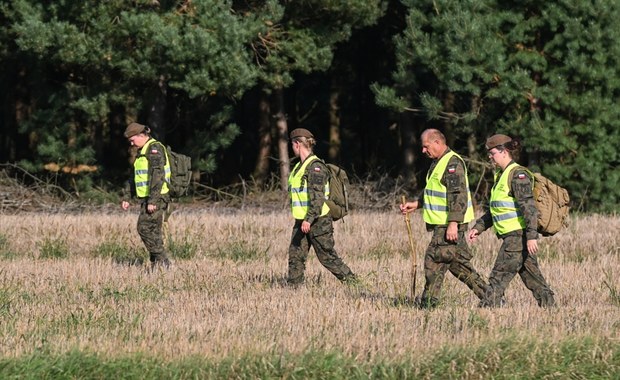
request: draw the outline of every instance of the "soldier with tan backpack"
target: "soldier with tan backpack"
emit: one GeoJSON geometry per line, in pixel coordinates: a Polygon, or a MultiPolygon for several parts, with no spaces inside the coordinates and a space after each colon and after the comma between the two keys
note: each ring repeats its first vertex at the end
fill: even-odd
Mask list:
{"type": "Polygon", "coordinates": [[[480,306],[495,307],[504,305],[504,292],[513,278],[518,274],[527,288],[531,291],[539,306],[544,307],[551,307],[555,305],[554,293],[544,278],[537,261],[539,230],[543,230],[548,235],[557,232],[563,225],[565,218],[556,216],[561,212],[567,213],[567,206],[563,202],[569,197],[548,181],[539,180],[536,187],[536,177],[530,171],[516,163],[521,147],[521,141],[502,134],[497,134],[487,139],[486,144],[489,158],[496,168],[495,176],[490,198],[489,209],[482,217],[478,219],[468,235],[470,241],[475,241],[479,234],[492,227],[502,244],[489,278],[489,288],[480,306]]]}

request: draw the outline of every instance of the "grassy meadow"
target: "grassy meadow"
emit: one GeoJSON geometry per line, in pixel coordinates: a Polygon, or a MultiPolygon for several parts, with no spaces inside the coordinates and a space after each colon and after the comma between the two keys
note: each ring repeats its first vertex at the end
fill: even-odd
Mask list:
{"type": "MultiPolygon", "coordinates": [[[[469,289],[447,273],[441,306],[431,311],[415,309],[403,301],[410,294],[411,260],[404,218],[395,212],[356,212],[335,224],[336,248],[342,258],[363,280],[363,286],[342,286],[310,252],[305,285],[295,290],[286,286],[287,252],[292,224],[288,211],[268,212],[255,209],[231,211],[186,208],[175,212],[170,219],[170,251],[174,263],[171,270],[148,272],[144,263],[146,255],[136,230],[137,211],[72,214],[25,213],[0,215],[0,378],[292,378],[620,378],[620,216],[574,216],[569,227],[553,237],[541,239],[539,261],[543,272],[555,293],[558,307],[548,310],[538,308],[533,297],[517,276],[506,291],[507,307],[496,309],[477,309],[477,299],[469,289]]],[[[486,279],[500,244],[491,231],[485,232],[473,247],[475,266],[486,279]]],[[[417,295],[424,286],[423,256],[430,237],[417,213],[411,216],[417,261],[417,295]]]]}

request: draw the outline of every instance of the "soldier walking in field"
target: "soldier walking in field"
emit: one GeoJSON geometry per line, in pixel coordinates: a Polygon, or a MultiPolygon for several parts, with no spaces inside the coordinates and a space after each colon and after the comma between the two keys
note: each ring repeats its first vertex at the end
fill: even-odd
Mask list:
{"type": "Polygon", "coordinates": [[[292,214],[295,221],[288,253],[288,283],[292,285],[303,284],[306,262],[310,247],[312,246],[321,264],[342,282],[355,281],[356,277],[350,269],[337,254],[334,248],[333,225],[332,218],[329,214],[329,208],[325,201],[329,195],[329,175],[327,166],[313,154],[313,148],[316,142],[312,133],[305,129],[299,128],[290,132],[290,139],[295,156],[300,159],[291,172],[288,181],[288,187],[292,214]]]}
{"type": "Polygon", "coordinates": [[[465,239],[468,223],[474,219],[474,211],[468,181],[466,165],[461,157],[447,146],[445,136],[438,129],[426,129],[421,136],[423,153],[433,160],[426,177],[426,184],[422,198],[414,201],[401,204],[400,209],[403,214],[411,212],[419,208],[423,208],[422,214],[428,231],[433,233],[430,243],[426,251],[424,260],[425,282],[424,290],[417,302],[421,308],[432,308],[438,304],[445,273],[449,271],[457,278],[468,286],[480,299],[484,298],[487,285],[471,264],[472,255],[465,239]]]}
{"type": "Polygon", "coordinates": [[[533,196],[534,179],[530,171],[514,162],[521,148],[521,142],[503,134],[496,134],[485,141],[489,157],[497,169],[493,187],[491,191],[489,211],[479,218],[467,237],[474,242],[478,235],[493,226],[497,235],[503,242],[489,278],[490,286],[481,306],[495,307],[503,305],[504,292],[512,279],[518,273],[526,287],[532,292],[539,306],[550,307],[555,305],[554,294],[546,282],[541,272],[535,255],[538,251],[537,212],[533,196]]]}
{"type": "MultiPolygon", "coordinates": [[[[150,136],[150,128],[137,123],[131,123],[125,130],[124,135],[132,145],[138,149],[138,153],[133,165],[134,171],[133,185],[135,194],[141,202],[141,207],[137,225],[138,232],[149,253],[152,270],[157,264],[168,268],[170,264],[164,245],[164,224],[168,217],[170,199],[169,194],[170,166],[166,149],[161,143],[150,136]]],[[[121,203],[122,210],[129,210],[130,202],[125,198],[121,203]]]]}

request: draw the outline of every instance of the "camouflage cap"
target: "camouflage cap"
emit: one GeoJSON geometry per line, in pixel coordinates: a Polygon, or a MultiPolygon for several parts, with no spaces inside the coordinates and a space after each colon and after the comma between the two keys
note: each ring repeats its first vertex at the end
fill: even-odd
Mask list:
{"type": "Polygon", "coordinates": [[[501,145],[503,145],[513,140],[512,139],[512,138],[506,135],[502,134],[497,134],[490,137],[486,140],[486,149],[489,150],[501,145]]]}
{"type": "Polygon", "coordinates": [[[290,139],[292,140],[299,137],[314,138],[313,134],[311,132],[306,129],[302,128],[297,128],[290,132],[290,139]]]}
{"type": "Polygon", "coordinates": [[[134,123],[129,124],[126,129],[123,135],[127,138],[129,138],[145,131],[146,127],[147,126],[138,123],[132,122],[134,123]]]}

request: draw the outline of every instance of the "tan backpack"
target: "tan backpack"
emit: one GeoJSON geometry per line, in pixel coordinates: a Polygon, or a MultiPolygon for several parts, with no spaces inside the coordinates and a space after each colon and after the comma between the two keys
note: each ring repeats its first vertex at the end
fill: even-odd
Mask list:
{"type": "Polygon", "coordinates": [[[550,180],[539,173],[533,173],[534,179],[535,180],[533,193],[538,213],[538,232],[545,236],[551,236],[557,233],[564,227],[568,225],[569,205],[569,195],[567,190],[557,185],[550,180]]]}

